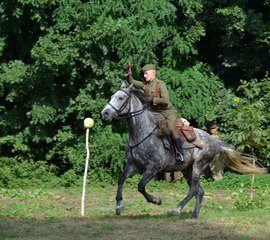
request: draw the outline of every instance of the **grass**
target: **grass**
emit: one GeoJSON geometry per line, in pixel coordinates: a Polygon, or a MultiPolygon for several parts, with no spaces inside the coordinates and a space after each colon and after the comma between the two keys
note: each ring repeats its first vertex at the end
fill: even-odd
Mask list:
{"type": "Polygon", "coordinates": [[[0,189],[0,239],[118,239],[220,239],[269,239],[270,234],[269,199],[269,189],[266,183],[263,188],[257,188],[254,195],[255,199],[263,194],[268,196],[263,198],[264,203],[261,208],[243,208],[243,212],[236,208],[235,202],[240,195],[234,194],[241,192],[241,188],[247,191],[243,186],[246,177],[240,178],[239,187],[235,185],[233,189],[227,189],[222,185],[228,180],[219,183],[220,189],[217,182],[202,182],[206,193],[199,218],[195,221],[190,219],[195,203],[194,199],[187,205],[179,216],[171,216],[167,214],[187,194],[187,187],[185,183],[173,183],[152,181],[146,189],[155,195],[162,197],[164,203],[160,206],[147,203],[141,194],[137,192],[137,179],[131,180],[124,186],[124,201],[125,213],[121,216],[115,216],[115,198],[116,186],[108,185],[102,187],[88,183],[86,192],[85,217],[80,217],[81,197],[81,187],[50,189],[45,188],[27,189],[0,189]]]}

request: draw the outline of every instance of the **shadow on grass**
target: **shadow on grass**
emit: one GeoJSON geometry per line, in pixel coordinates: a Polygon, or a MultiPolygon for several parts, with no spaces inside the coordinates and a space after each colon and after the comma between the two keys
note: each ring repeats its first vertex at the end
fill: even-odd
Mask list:
{"type": "Polygon", "coordinates": [[[73,217],[61,218],[53,217],[41,219],[36,218],[0,217],[0,230],[1,234],[0,239],[77,239],[104,239],[108,240],[131,239],[171,239],[175,240],[209,239],[221,239],[252,240],[256,239],[260,240],[269,239],[269,229],[268,225],[263,228],[258,229],[256,226],[254,231],[247,230],[245,226],[237,226],[234,222],[210,220],[190,220],[191,212],[184,212],[177,216],[172,216],[168,214],[153,215],[147,214],[118,216],[114,215],[109,215],[90,217],[73,217]]]}
{"type": "Polygon", "coordinates": [[[174,216],[168,213],[166,214],[140,214],[136,215],[134,214],[130,215],[124,214],[120,216],[121,215],[113,215],[115,216],[110,215],[99,217],[100,219],[104,217],[104,219],[115,219],[119,218],[120,219],[139,220],[156,220],[154,219],[161,220],[159,219],[168,220],[177,220],[175,221],[191,219],[192,213],[192,211],[188,212],[183,212],[179,215],[178,216],[174,216]]]}

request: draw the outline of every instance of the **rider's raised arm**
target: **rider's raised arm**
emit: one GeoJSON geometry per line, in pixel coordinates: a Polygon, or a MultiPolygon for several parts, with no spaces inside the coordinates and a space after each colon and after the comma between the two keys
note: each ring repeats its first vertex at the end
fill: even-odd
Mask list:
{"type": "Polygon", "coordinates": [[[143,82],[136,80],[132,77],[132,64],[131,62],[127,62],[124,66],[124,76],[129,84],[133,84],[133,86],[137,88],[144,89],[145,84],[143,82]]]}
{"type": "Polygon", "coordinates": [[[129,83],[129,84],[133,84],[133,86],[137,88],[144,89],[145,84],[141,81],[136,80],[131,76],[133,75],[129,75],[128,74],[127,79],[129,83]]]}

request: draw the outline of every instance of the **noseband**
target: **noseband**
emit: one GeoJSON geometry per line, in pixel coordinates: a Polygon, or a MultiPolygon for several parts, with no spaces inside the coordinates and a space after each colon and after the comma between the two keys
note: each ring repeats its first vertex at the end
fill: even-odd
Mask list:
{"type": "Polygon", "coordinates": [[[108,105],[112,107],[117,113],[117,117],[118,119],[123,118],[131,118],[139,115],[143,113],[147,107],[147,105],[143,106],[143,108],[142,109],[131,112],[130,113],[131,107],[130,103],[131,97],[131,95],[126,91],[122,89],[118,90],[121,91],[125,93],[128,97],[121,107],[118,109],[115,107],[109,102],[108,105]],[[129,108],[127,112],[126,113],[122,113],[125,108],[126,110],[127,105],[129,105],[129,108]]]}
{"type": "MultiPolygon", "coordinates": [[[[131,118],[137,116],[141,114],[146,110],[147,106],[148,105],[144,105],[142,108],[142,109],[131,112],[131,103],[130,105],[131,97],[133,96],[126,91],[122,89],[118,90],[121,91],[125,93],[128,97],[121,107],[118,109],[115,107],[109,102],[108,105],[112,107],[117,113],[117,117],[115,117],[119,119],[123,118],[127,118],[125,119],[131,118]],[[129,108],[127,112],[126,113],[122,113],[125,108],[126,110],[127,105],[129,105],[129,108]]],[[[129,149],[131,153],[131,155],[134,159],[132,150],[136,147],[143,143],[145,141],[154,133],[157,128],[157,126],[155,126],[151,132],[141,140],[137,143],[131,146],[128,140],[128,143],[129,149]]]]}

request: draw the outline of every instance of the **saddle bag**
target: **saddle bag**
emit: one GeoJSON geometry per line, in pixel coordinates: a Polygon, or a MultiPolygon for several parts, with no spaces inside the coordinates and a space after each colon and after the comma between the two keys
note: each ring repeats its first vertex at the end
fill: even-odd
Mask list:
{"type": "Polygon", "coordinates": [[[183,120],[180,118],[178,119],[176,119],[176,129],[179,135],[184,135],[185,139],[186,138],[188,142],[192,142],[196,140],[196,135],[193,127],[188,125],[184,124],[183,120]]]}
{"type": "MultiPolygon", "coordinates": [[[[176,125],[176,129],[180,138],[184,141],[185,140],[193,144],[197,147],[201,149],[203,148],[203,145],[199,142],[196,139],[196,135],[193,127],[188,125],[190,124],[189,123],[186,119],[182,118],[178,118],[180,119],[176,119],[175,123],[176,125]]],[[[163,118],[159,118],[157,121],[157,129],[158,127],[157,136],[160,138],[169,137],[171,134],[171,130],[168,128],[166,120],[163,118]]]]}
{"type": "Polygon", "coordinates": [[[181,130],[183,134],[187,140],[188,142],[192,142],[195,141],[196,137],[194,130],[195,129],[191,126],[186,126],[184,125],[181,130]]]}

